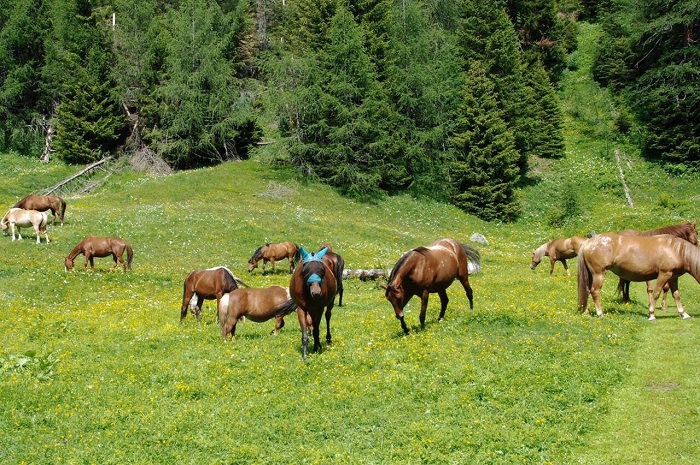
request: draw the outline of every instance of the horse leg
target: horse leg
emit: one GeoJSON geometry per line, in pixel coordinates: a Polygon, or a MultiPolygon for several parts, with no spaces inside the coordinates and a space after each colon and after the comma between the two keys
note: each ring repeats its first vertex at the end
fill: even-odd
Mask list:
{"type": "Polygon", "coordinates": [[[38,225],[34,225],[33,227],[34,227],[36,238],[36,243],[39,244],[40,244],[40,239],[41,235],[40,233],[40,229],[38,225]]]}
{"type": "Polygon", "coordinates": [[[320,331],[321,315],[319,312],[318,318],[314,318],[313,324],[312,333],[314,339],[314,343],[313,352],[316,352],[321,349],[320,336],[320,331]]]}
{"type": "MultiPolygon", "coordinates": [[[[661,294],[664,287],[669,281],[673,273],[665,272],[660,272],[657,278],[656,284],[652,292],[649,292],[649,321],[655,321],[655,311],[656,301],[661,294]]],[[[677,281],[676,283],[676,290],[677,288],[677,281]]],[[[649,287],[647,291],[651,290],[649,287]]]]}
{"type": "Polygon", "coordinates": [[[306,361],[307,355],[308,344],[307,321],[306,314],[304,310],[298,307],[297,312],[298,318],[300,325],[302,333],[302,355],[303,361],[306,361]]]}
{"type": "Polygon", "coordinates": [[[426,289],[422,294],[421,299],[421,308],[419,318],[421,329],[424,329],[425,325],[426,313],[428,301],[429,293],[426,289]]]}
{"type": "Polygon", "coordinates": [[[331,334],[330,329],[330,322],[332,314],[332,310],[333,304],[331,303],[327,308],[325,314],[326,325],[327,329],[326,338],[327,344],[331,344],[332,342],[331,334]]]}
{"type": "Polygon", "coordinates": [[[446,290],[443,290],[438,292],[441,304],[441,310],[437,321],[441,321],[444,317],[445,313],[449,300],[446,290]]]}
{"type": "Polygon", "coordinates": [[[469,283],[468,276],[468,274],[466,274],[462,276],[459,276],[459,279],[464,289],[470,305],[470,309],[473,310],[473,291],[469,283]]]}
{"type": "Polygon", "coordinates": [[[566,259],[563,258],[558,260],[562,263],[568,277],[569,275],[570,277],[570,272],[567,264],[566,259]]]}
{"type": "MultiPolygon", "coordinates": [[[[670,286],[668,282],[663,288],[663,292],[661,308],[663,311],[667,310],[667,297],[670,286]]],[[[674,299],[675,301],[675,297],[674,295],[674,299]]]]}
{"type": "Polygon", "coordinates": [[[186,289],[185,290],[183,294],[183,300],[181,310],[181,317],[180,322],[182,322],[186,316],[188,311],[188,307],[190,306],[190,302],[192,298],[192,292],[186,289]]]}
{"type": "MultiPolygon", "coordinates": [[[[677,308],[679,315],[682,319],[687,319],[691,317],[685,312],[681,302],[680,296],[680,292],[678,288],[678,283],[677,279],[670,280],[667,285],[670,289],[676,303],[677,308]]],[[[665,285],[664,290],[664,298],[667,290],[665,285]]]]}
{"type": "Polygon", "coordinates": [[[557,260],[554,258],[550,256],[550,276],[554,275],[553,274],[554,267],[557,260]]]}
{"type": "Polygon", "coordinates": [[[604,273],[594,273],[590,289],[590,293],[595,305],[596,311],[597,316],[602,317],[603,315],[602,307],[600,301],[600,296],[603,283],[604,279],[604,273]]]}
{"type": "Polygon", "coordinates": [[[203,297],[198,295],[197,298],[197,302],[193,310],[197,319],[198,323],[201,323],[201,317],[202,307],[204,299],[203,297]]]}
{"type": "Polygon", "coordinates": [[[284,327],[285,324],[284,319],[284,315],[281,313],[275,316],[275,326],[271,334],[276,336],[278,335],[280,330],[284,327]]]}

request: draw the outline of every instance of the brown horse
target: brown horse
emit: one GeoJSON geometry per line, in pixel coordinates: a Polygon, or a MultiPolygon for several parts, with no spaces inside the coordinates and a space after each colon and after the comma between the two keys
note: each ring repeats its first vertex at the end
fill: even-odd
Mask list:
{"type": "Polygon", "coordinates": [[[272,334],[277,335],[284,325],[284,317],[295,310],[297,306],[293,301],[287,288],[280,286],[274,285],[268,288],[260,289],[249,288],[245,289],[238,289],[225,294],[221,298],[218,305],[218,317],[221,327],[221,333],[224,341],[228,343],[228,335],[234,340],[237,322],[245,317],[254,322],[260,323],[275,318],[275,326],[272,334]]]}
{"type": "MultiPolygon", "coordinates": [[[[697,221],[666,226],[661,228],[644,231],[630,230],[625,230],[618,233],[621,235],[644,236],[651,236],[664,234],[668,234],[685,240],[697,246],[698,242],[697,221]]],[[[630,302],[630,297],[629,290],[630,282],[620,278],[618,284],[617,290],[622,294],[622,302],[626,303],[630,302]]],[[[662,310],[666,310],[667,306],[667,294],[669,287],[668,285],[663,288],[662,306],[662,310]]],[[[647,286],[647,293],[652,292],[651,282],[646,282],[647,286]]]]}
{"type": "Polygon", "coordinates": [[[327,251],[323,257],[323,259],[333,271],[337,286],[337,293],[339,298],[338,302],[338,306],[342,306],[344,288],[343,290],[344,259],[340,255],[333,252],[331,244],[326,243],[322,243],[319,251],[325,247],[327,251]]]}
{"type": "Polygon", "coordinates": [[[201,321],[201,310],[204,299],[217,301],[217,320],[220,301],[223,295],[237,289],[239,284],[245,287],[249,287],[234,275],[227,267],[220,266],[215,268],[195,270],[189,273],[184,282],[183,291],[183,296],[181,310],[181,322],[187,316],[188,307],[192,307],[192,311],[195,315],[198,322],[201,321]]]}
{"type": "Polygon", "coordinates": [[[20,208],[29,210],[46,211],[51,210],[53,216],[52,225],[55,225],[57,216],[60,220],[61,227],[63,225],[66,203],[63,198],[57,196],[47,195],[36,195],[30,194],[15,204],[14,208],[20,208]]]}
{"type": "Polygon", "coordinates": [[[457,277],[464,289],[471,309],[473,309],[473,292],[468,280],[468,263],[472,262],[478,264],[480,259],[478,251],[466,245],[452,239],[442,239],[435,242],[428,247],[417,247],[406,253],[400,258],[391,271],[387,285],[381,285],[386,291],[385,296],[392,306],[405,334],[409,334],[409,329],[405,323],[403,309],[410,299],[416,294],[421,297],[420,325],[424,329],[429,293],[438,293],[441,303],[441,309],[438,321],[444,317],[449,299],[446,290],[457,277]]]}
{"type": "Polygon", "coordinates": [[[15,230],[17,231],[18,240],[22,240],[21,231],[21,227],[33,227],[36,237],[37,244],[40,244],[40,235],[43,231],[47,244],[50,242],[47,233],[47,217],[46,213],[33,210],[27,210],[19,208],[11,208],[5,215],[0,222],[0,227],[4,233],[10,228],[12,233],[12,241],[16,241],[15,230]]]}
{"type": "Polygon", "coordinates": [[[656,301],[660,295],[664,286],[668,283],[676,303],[679,314],[684,319],[689,318],[681,303],[678,287],[678,277],[688,272],[700,283],[700,250],[689,242],[670,235],[644,236],[627,236],[610,233],[605,233],[592,238],[581,247],[578,257],[578,295],[579,307],[588,314],[588,294],[592,296],[598,317],[603,315],[600,300],[600,295],[606,270],[610,270],[624,280],[638,282],[656,280],[655,288],[649,291],[649,320],[655,320],[654,314],[656,301]]]}
{"type": "Polygon", "coordinates": [[[263,259],[263,265],[262,269],[264,274],[266,264],[270,261],[273,274],[275,271],[275,262],[287,258],[289,261],[289,273],[291,274],[294,270],[296,261],[299,259],[299,251],[297,245],[292,242],[283,242],[273,244],[267,243],[256,250],[248,261],[249,265],[248,271],[251,272],[257,267],[259,261],[263,259]]]}
{"type": "Polygon", "coordinates": [[[546,255],[550,260],[550,277],[553,273],[554,267],[557,261],[561,262],[568,277],[570,274],[566,260],[575,258],[581,245],[587,240],[579,236],[574,236],[569,238],[556,238],[540,246],[533,252],[530,267],[533,271],[546,255]]]}
{"type": "Polygon", "coordinates": [[[87,268],[89,262],[91,270],[94,270],[94,257],[103,258],[111,255],[113,259],[112,271],[121,263],[124,273],[127,269],[131,269],[131,265],[133,258],[133,249],[125,240],[115,237],[108,237],[88,236],[77,245],[73,249],[65,259],[65,267],[66,271],[74,268],[74,258],[83,253],[85,257],[85,268],[87,268]],[[123,256],[126,251],[127,257],[125,262],[123,256]]]}
{"type": "Polygon", "coordinates": [[[314,342],[313,351],[315,352],[321,348],[319,335],[321,319],[325,312],[326,326],[327,330],[326,337],[327,344],[331,343],[330,323],[332,310],[337,290],[337,282],[333,271],[324,257],[327,252],[326,247],[314,254],[308,252],[300,247],[301,265],[295,269],[291,278],[289,290],[294,303],[298,306],[297,313],[302,332],[302,358],[306,361],[308,344],[308,327],[311,326],[314,342]]]}

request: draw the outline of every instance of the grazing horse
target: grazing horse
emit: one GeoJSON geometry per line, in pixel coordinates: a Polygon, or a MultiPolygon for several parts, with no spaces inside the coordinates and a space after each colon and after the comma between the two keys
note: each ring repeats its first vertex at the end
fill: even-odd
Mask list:
{"type": "Polygon", "coordinates": [[[294,303],[298,306],[297,313],[302,332],[302,358],[306,361],[308,344],[308,327],[311,326],[314,342],[313,351],[315,352],[321,348],[319,336],[321,319],[325,312],[326,326],[327,330],[326,337],[327,344],[331,343],[330,323],[332,310],[337,290],[337,282],[333,271],[324,257],[328,249],[324,248],[315,254],[307,252],[304,247],[300,248],[301,265],[296,268],[291,278],[289,290],[294,303]]]}
{"type": "Polygon", "coordinates": [[[224,341],[228,343],[228,335],[234,341],[237,322],[245,317],[254,322],[260,323],[275,318],[275,326],[272,334],[277,335],[284,325],[284,317],[295,310],[297,306],[292,300],[288,289],[281,286],[274,285],[268,288],[258,289],[253,288],[237,289],[223,295],[218,304],[218,317],[221,327],[221,333],[224,341]]]}
{"type": "Polygon", "coordinates": [[[380,285],[386,290],[385,296],[392,306],[405,334],[409,334],[409,329],[405,323],[403,309],[410,299],[416,294],[421,297],[420,325],[424,329],[429,293],[438,293],[441,303],[441,309],[438,320],[443,318],[449,301],[446,290],[457,277],[464,289],[471,309],[473,309],[473,292],[468,280],[468,263],[472,262],[478,264],[480,259],[478,251],[466,245],[452,239],[442,239],[435,242],[428,247],[417,247],[406,253],[400,258],[391,271],[387,284],[380,285]]]}
{"type": "Polygon", "coordinates": [[[274,244],[268,243],[255,250],[248,262],[249,266],[248,271],[251,272],[257,267],[259,261],[263,259],[263,273],[268,262],[271,262],[272,272],[275,273],[275,262],[287,258],[289,261],[289,273],[291,274],[294,270],[296,261],[299,259],[299,250],[296,244],[292,242],[283,242],[274,244]]]}
{"type": "Polygon", "coordinates": [[[600,300],[600,295],[606,270],[610,270],[622,279],[636,282],[656,280],[654,290],[649,289],[649,320],[653,321],[656,301],[660,295],[664,286],[668,283],[676,303],[679,314],[683,319],[690,317],[683,309],[678,288],[678,277],[688,272],[700,283],[700,250],[689,242],[670,235],[644,236],[627,236],[610,233],[595,236],[580,248],[578,258],[578,299],[579,307],[588,314],[588,294],[592,296],[598,317],[603,315],[600,300]]]}
{"type": "Polygon", "coordinates": [[[133,249],[125,240],[115,237],[110,237],[88,236],[77,245],[73,249],[65,259],[65,267],[66,271],[73,269],[74,265],[74,260],[79,254],[84,254],[85,258],[85,268],[87,268],[89,262],[91,270],[94,270],[94,257],[103,258],[111,255],[113,259],[112,271],[121,263],[124,273],[127,269],[131,269],[131,265],[133,258],[133,249]],[[123,256],[126,251],[127,258],[125,261],[123,256]]]}
{"type": "Polygon", "coordinates": [[[566,260],[575,258],[581,245],[587,240],[579,236],[574,236],[569,238],[556,238],[540,246],[533,252],[530,267],[533,271],[541,261],[543,257],[547,256],[550,260],[550,277],[553,273],[554,267],[557,261],[561,262],[566,272],[567,276],[571,276],[569,270],[566,260]]]}
{"type": "Polygon", "coordinates": [[[221,299],[223,295],[237,289],[239,284],[245,287],[249,287],[239,279],[226,267],[220,266],[215,268],[195,270],[189,273],[184,282],[180,323],[186,316],[188,311],[188,307],[192,306],[192,311],[196,317],[198,322],[201,321],[201,310],[204,299],[211,300],[216,299],[217,303],[217,316],[221,299]]]}
{"type": "MultiPolygon", "coordinates": [[[[687,241],[694,245],[698,245],[697,221],[666,226],[661,228],[644,231],[630,230],[626,230],[619,232],[620,235],[643,236],[651,236],[665,234],[669,234],[673,236],[678,237],[687,241]]],[[[620,278],[618,284],[617,290],[622,294],[622,302],[626,303],[630,301],[629,288],[630,282],[620,278]]],[[[667,293],[670,287],[665,286],[663,290],[662,305],[662,310],[666,310],[667,293]]],[[[651,283],[646,281],[648,294],[652,290],[651,283]]]]}
{"type": "Polygon", "coordinates": [[[47,245],[50,242],[48,237],[46,228],[48,217],[46,213],[34,210],[27,210],[20,208],[11,208],[5,215],[0,222],[0,227],[5,234],[9,227],[12,233],[12,241],[16,241],[15,230],[17,231],[18,240],[22,240],[21,231],[21,227],[33,227],[36,237],[37,244],[40,244],[40,233],[43,232],[46,240],[47,245]]]}
{"type": "Polygon", "coordinates": [[[63,198],[57,196],[47,195],[36,195],[30,194],[15,204],[14,208],[20,208],[29,210],[46,211],[51,210],[53,216],[52,225],[55,225],[56,219],[58,216],[61,226],[63,225],[66,203],[63,198]]]}

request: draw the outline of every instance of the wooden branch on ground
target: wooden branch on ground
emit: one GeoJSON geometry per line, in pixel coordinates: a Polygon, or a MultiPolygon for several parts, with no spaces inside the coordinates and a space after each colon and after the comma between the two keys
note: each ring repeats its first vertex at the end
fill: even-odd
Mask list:
{"type": "Polygon", "coordinates": [[[343,270],[343,279],[354,278],[359,279],[363,281],[372,280],[376,280],[380,278],[388,277],[391,270],[379,269],[358,269],[354,270],[343,270]]]}

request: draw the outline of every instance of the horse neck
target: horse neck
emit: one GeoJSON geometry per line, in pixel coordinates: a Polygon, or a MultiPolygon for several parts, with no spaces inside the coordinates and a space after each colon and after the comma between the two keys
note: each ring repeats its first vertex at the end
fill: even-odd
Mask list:
{"type": "Polygon", "coordinates": [[[547,255],[547,251],[548,245],[550,244],[549,242],[542,245],[536,249],[533,255],[533,260],[541,260],[542,258],[543,257],[547,255]]]}
{"type": "Polygon", "coordinates": [[[66,258],[73,259],[83,251],[83,242],[82,242],[77,245],[72,250],[66,258]]]}
{"type": "Polygon", "coordinates": [[[692,275],[699,284],[700,282],[700,249],[686,241],[678,241],[681,254],[683,258],[684,266],[685,271],[692,275]]]}

